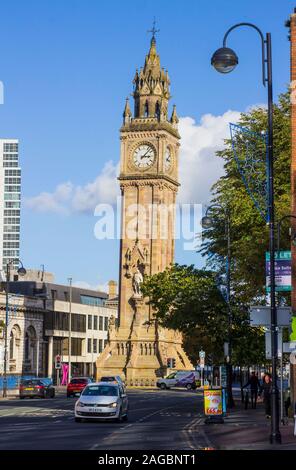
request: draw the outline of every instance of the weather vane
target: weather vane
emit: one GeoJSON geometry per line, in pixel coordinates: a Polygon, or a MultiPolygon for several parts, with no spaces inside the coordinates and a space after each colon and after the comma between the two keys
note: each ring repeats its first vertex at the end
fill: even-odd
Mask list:
{"type": "Polygon", "coordinates": [[[152,33],[152,38],[155,38],[155,34],[160,31],[160,29],[156,29],[155,27],[156,23],[155,17],[154,16],[153,25],[152,29],[147,31],[147,32],[152,33]]]}

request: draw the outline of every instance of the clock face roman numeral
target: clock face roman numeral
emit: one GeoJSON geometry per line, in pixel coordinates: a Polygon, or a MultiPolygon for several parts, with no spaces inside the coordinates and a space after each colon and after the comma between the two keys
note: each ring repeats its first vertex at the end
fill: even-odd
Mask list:
{"type": "Polygon", "coordinates": [[[172,161],[171,154],[169,147],[167,147],[165,154],[165,169],[168,170],[171,166],[172,161]]]}
{"type": "Polygon", "coordinates": [[[143,144],[139,146],[138,146],[136,150],[134,151],[133,158],[134,163],[138,168],[145,169],[153,165],[155,158],[155,152],[153,148],[149,145],[147,144],[143,144]]]}

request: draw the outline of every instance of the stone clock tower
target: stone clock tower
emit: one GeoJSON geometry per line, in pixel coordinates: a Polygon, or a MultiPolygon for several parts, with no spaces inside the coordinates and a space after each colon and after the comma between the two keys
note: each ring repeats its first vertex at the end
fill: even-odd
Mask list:
{"type": "Polygon", "coordinates": [[[170,97],[168,72],[161,68],[153,29],[150,49],[143,68],[136,72],[133,82],[134,113],[132,114],[127,98],[123,116],[123,124],[120,131],[121,137],[121,163],[119,180],[122,196],[122,228],[120,254],[119,311],[118,324],[109,324],[109,342],[97,361],[97,378],[103,375],[121,375],[129,385],[152,385],[158,377],[167,372],[167,358],[175,358],[175,369],[193,369],[191,364],[182,348],[182,336],[177,332],[159,327],[154,318],[153,312],[141,292],[141,283],[145,275],[151,275],[161,271],[174,262],[174,247],[175,203],[178,186],[178,159],[179,145],[178,120],[175,105],[170,118],[168,118],[168,104],[170,97]]]}

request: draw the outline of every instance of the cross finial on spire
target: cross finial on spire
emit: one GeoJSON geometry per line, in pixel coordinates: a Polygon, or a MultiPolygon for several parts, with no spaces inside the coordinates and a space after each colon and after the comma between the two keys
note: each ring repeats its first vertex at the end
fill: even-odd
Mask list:
{"type": "Polygon", "coordinates": [[[155,41],[155,34],[159,32],[160,30],[161,29],[157,29],[155,28],[156,24],[156,20],[154,16],[153,25],[152,29],[147,31],[147,32],[152,33],[152,40],[154,39],[155,41]]]}

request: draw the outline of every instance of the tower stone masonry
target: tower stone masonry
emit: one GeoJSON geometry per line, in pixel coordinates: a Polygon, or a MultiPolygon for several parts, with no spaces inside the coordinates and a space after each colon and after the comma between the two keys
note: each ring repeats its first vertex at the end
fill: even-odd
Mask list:
{"type": "Polygon", "coordinates": [[[97,360],[97,379],[104,375],[120,375],[128,385],[154,385],[157,377],[167,373],[167,358],[175,358],[177,370],[189,370],[193,368],[182,347],[182,336],[180,332],[162,328],[158,325],[148,301],[141,293],[141,284],[145,276],[160,272],[174,262],[174,246],[175,206],[178,187],[178,159],[179,147],[178,118],[175,105],[170,118],[168,116],[168,105],[170,97],[170,83],[168,72],[161,68],[159,55],[156,50],[156,41],[153,33],[149,52],[146,57],[144,67],[136,71],[133,82],[134,114],[127,98],[123,115],[123,124],[120,130],[121,154],[119,182],[122,196],[122,227],[120,248],[119,299],[119,314],[118,323],[112,322],[109,327],[109,343],[97,360]]]}

